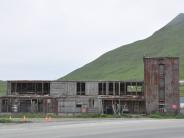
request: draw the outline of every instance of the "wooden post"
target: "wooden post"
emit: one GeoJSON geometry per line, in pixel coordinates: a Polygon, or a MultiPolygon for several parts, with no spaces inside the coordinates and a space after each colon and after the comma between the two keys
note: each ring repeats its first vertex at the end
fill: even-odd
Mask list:
{"type": "Polygon", "coordinates": [[[17,91],[17,82],[15,82],[15,95],[17,91]]]}
{"type": "Polygon", "coordinates": [[[109,82],[106,82],[106,95],[109,95],[109,82]]]}
{"type": "Polygon", "coordinates": [[[43,81],[42,84],[42,96],[43,94],[43,89],[44,91],[43,86],[43,81]]]}
{"type": "Polygon", "coordinates": [[[115,97],[115,82],[113,82],[113,94],[115,97]]]}
{"type": "Polygon", "coordinates": [[[36,81],[34,84],[35,95],[36,94],[37,95],[36,85],[36,81]]]}
{"type": "Polygon", "coordinates": [[[119,97],[120,95],[120,85],[121,83],[119,81],[119,90],[118,88],[119,92],[119,97]]]}
{"type": "Polygon", "coordinates": [[[31,100],[31,107],[30,108],[31,112],[33,112],[32,101],[32,97],[31,100]]]}
{"type": "Polygon", "coordinates": [[[126,87],[126,82],[124,82],[124,90],[125,96],[127,92],[125,91],[127,90],[126,87]]]}
{"type": "Polygon", "coordinates": [[[40,112],[38,110],[39,106],[38,108],[38,103],[39,101],[37,97],[37,107],[36,112],[40,112]]]}
{"type": "Polygon", "coordinates": [[[136,96],[137,94],[137,81],[136,83],[136,96]]]}

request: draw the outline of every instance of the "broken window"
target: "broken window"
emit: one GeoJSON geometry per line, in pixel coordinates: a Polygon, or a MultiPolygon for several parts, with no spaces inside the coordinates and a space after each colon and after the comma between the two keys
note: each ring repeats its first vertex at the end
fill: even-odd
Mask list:
{"type": "Polygon", "coordinates": [[[130,92],[142,92],[142,86],[127,86],[127,91],[130,92]]]}
{"type": "Polygon", "coordinates": [[[81,108],[82,106],[82,104],[76,104],[76,108],[81,108]]]}

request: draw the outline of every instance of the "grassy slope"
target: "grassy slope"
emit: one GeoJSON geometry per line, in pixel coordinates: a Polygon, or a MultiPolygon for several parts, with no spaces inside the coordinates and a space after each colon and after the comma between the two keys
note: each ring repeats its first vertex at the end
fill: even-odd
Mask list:
{"type": "Polygon", "coordinates": [[[2,96],[6,94],[6,90],[7,86],[6,88],[6,82],[4,81],[0,81],[0,96],[2,96]]]}
{"type": "Polygon", "coordinates": [[[184,49],[184,14],[180,14],[172,21],[167,25],[155,33],[150,37],[144,40],[138,41],[134,43],[120,47],[105,54],[100,57],[94,61],[86,65],[85,66],[74,71],[60,79],[62,80],[134,80],[143,80],[143,56],[154,56],[152,57],[161,56],[180,56],[180,79],[184,79],[184,65],[184,53],[183,55],[184,49]]]}

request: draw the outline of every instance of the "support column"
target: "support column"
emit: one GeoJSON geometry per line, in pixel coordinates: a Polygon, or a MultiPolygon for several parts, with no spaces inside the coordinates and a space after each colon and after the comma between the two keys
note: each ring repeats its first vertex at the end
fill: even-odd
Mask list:
{"type": "Polygon", "coordinates": [[[113,94],[115,97],[115,82],[111,82],[113,83],[113,94]]]}
{"type": "Polygon", "coordinates": [[[120,95],[120,86],[121,82],[119,82],[119,97],[120,95]]]}
{"type": "Polygon", "coordinates": [[[137,94],[137,81],[136,83],[136,96],[137,94]]]}
{"type": "Polygon", "coordinates": [[[43,90],[44,90],[43,87],[43,81],[42,83],[42,96],[44,91],[43,90]]]}
{"type": "Polygon", "coordinates": [[[109,82],[106,82],[106,95],[109,95],[109,82]]]}
{"type": "Polygon", "coordinates": [[[127,94],[127,89],[126,82],[124,82],[124,92],[126,96],[127,94]]]}

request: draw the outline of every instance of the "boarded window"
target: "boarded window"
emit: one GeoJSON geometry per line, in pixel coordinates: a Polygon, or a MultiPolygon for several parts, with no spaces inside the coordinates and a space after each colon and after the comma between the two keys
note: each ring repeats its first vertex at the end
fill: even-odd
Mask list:
{"type": "Polygon", "coordinates": [[[160,64],[162,65],[159,65],[159,72],[161,77],[164,76],[164,65],[160,64]]]}
{"type": "Polygon", "coordinates": [[[160,78],[160,82],[159,91],[159,99],[160,101],[164,101],[165,99],[165,82],[164,78],[160,78]]]}

